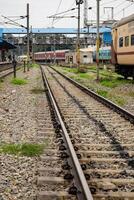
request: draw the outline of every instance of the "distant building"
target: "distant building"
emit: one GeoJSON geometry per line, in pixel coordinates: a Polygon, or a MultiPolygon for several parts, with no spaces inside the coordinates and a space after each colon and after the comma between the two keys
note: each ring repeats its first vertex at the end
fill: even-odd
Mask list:
{"type": "MultiPolygon", "coordinates": [[[[89,48],[86,48],[80,49],[80,63],[83,64],[88,64],[93,63],[93,50],[90,46],[89,48]]],[[[75,51],[68,51],[70,52],[66,52],[65,55],[65,62],[68,64],[77,64],[77,52],[75,51]]]]}

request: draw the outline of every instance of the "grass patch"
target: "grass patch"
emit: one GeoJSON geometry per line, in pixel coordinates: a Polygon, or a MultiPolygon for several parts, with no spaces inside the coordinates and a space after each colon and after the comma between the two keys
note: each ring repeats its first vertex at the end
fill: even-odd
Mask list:
{"type": "Polygon", "coordinates": [[[43,153],[44,147],[45,149],[45,144],[32,144],[27,143],[23,144],[4,144],[0,145],[0,152],[2,153],[14,155],[26,156],[29,157],[38,156],[43,153]]]}
{"type": "Polygon", "coordinates": [[[27,81],[25,79],[15,78],[11,80],[11,83],[17,85],[23,85],[27,84],[27,81]]]}
{"type": "Polygon", "coordinates": [[[33,68],[39,68],[39,64],[35,63],[30,63],[30,67],[33,68]]]}
{"type": "Polygon", "coordinates": [[[97,94],[100,94],[98,95],[105,97],[103,98],[107,98],[108,94],[108,91],[102,90],[97,90],[97,94]]]}
{"type": "Polygon", "coordinates": [[[33,88],[31,91],[31,93],[36,94],[40,94],[44,92],[45,92],[45,90],[41,88],[33,88]]]}
{"type": "Polygon", "coordinates": [[[124,106],[126,102],[125,101],[122,97],[118,96],[114,96],[112,99],[112,101],[120,106],[124,106]]]}
{"type": "Polygon", "coordinates": [[[112,80],[105,78],[107,79],[102,79],[100,82],[101,85],[107,87],[114,88],[118,86],[118,82],[115,81],[117,80],[112,80]]]}
{"type": "Polygon", "coordinates": [[[88,79],[90,78],[90,75],[86,73],[79,73],[79,77],[81,78],[88,79]]]}
{"type": "Polygon", "coordinates": [[[43,153],[44,145],[38,144],[23,144],[21,148],[21,154],[25,156],[34,157],[32,156],[37,156],[43,153]]]}

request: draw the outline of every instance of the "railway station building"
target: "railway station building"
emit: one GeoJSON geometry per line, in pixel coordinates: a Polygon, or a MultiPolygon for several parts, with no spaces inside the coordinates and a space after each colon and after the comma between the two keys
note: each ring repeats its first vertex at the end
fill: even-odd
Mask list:
{"type": "Polygon", "coordinates": [[[0,62],[11,61],[11,56],[12,58],[10,50],[17,48],[12,44],[8,42],[5,40],[3,40],[3,29],[0,28],[0,62]]]}

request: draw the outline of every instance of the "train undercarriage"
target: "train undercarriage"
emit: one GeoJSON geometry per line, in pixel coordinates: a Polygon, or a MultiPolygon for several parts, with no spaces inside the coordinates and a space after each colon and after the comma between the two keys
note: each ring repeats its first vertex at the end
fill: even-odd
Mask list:
{"type": "Polygon", "coordinates": [[[122,75],[122,77],[123,75],[126,80],[128,77],[132,77],[134,81],[134,65],[127,65],[129,66],[125,65],[121,65],[117,64],[115,66],[115,72],[117,72],[117,73],[122,75]]]}

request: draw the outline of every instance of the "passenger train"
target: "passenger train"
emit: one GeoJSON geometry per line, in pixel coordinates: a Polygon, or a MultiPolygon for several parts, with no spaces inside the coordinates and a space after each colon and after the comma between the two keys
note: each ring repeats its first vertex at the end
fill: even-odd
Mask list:
{"type": "Polygon", "coordinates": [[[112,62],[115,66],[115,68],[116,72],[122,75],[126,78],[129,77],[133,77],[134,80],[134,14],[131,15],[122,19],[114,24],[112,28],[113,43],[112,48],[112,62]]]}
{"type": "Polygon", "coordinates": [[[66,62],[65,61],[65,53],[69,51],[67,50],[55,50],[57,51],[52,51],[40,52],[34,53],[34,60],[38,62],[53,63],[54,61],[58,63],[66,62]]]}

